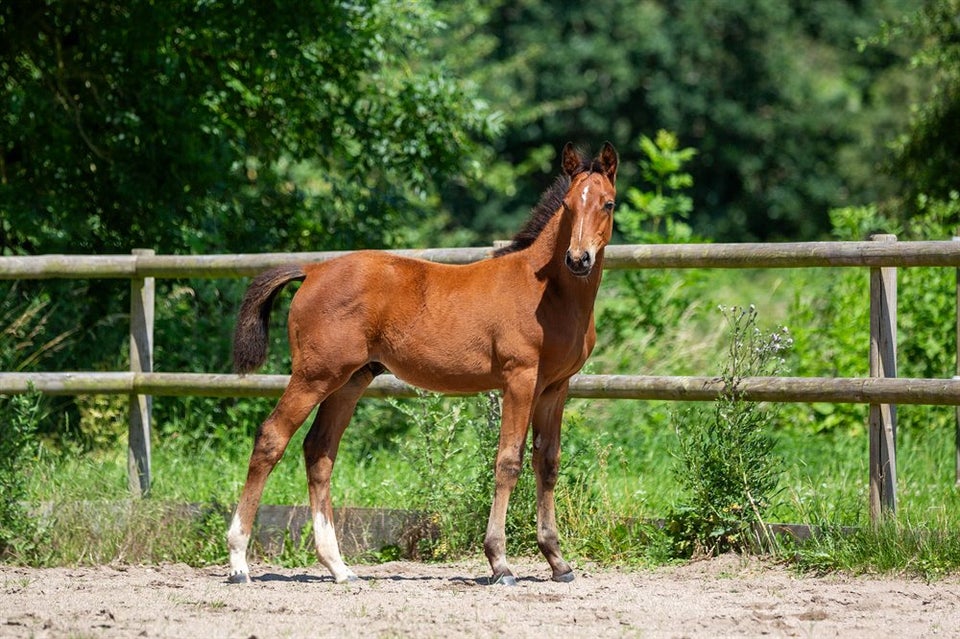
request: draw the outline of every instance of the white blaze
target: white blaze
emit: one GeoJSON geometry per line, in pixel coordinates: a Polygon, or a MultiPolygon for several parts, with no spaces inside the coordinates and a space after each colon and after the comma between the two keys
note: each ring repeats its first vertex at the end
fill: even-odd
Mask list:
{"type": "MultiPolygon", "coordinates": [[[[582,216],[578,231],[578,245],[582,250],[582,237],[583,233],[584,217],[582,216]]],[[[586,206],[587,199],[589,191],[589,185],[585,185],[582,191],[581,196],[581,200],[584,207],[586,206]]]]}

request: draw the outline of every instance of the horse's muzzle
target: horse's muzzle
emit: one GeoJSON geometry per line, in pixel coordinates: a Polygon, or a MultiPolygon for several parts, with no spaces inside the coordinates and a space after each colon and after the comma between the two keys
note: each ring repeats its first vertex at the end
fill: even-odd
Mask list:
{"type": "Polygon", "coordinates": [[[594,259],[589,251],[582,251],[579,255],[575,255],[571,250],[568,250],[565,257],[565,263],[572,274],[578,277],[585,277],[589,275],[594,264],[594,259]]]}

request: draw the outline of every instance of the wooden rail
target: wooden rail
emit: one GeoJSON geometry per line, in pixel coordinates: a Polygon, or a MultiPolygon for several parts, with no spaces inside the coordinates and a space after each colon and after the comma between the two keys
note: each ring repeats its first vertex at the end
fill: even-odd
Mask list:
{"type": "MultiPolygon", "coordinates": [[[[133,394],[161,396],[252,397],[280,397],[290,378],[286,375],[249,375],[190,373],[144,373],[122,372],[103,373],[68,372],[64,373],[0,373],[0,395],[25,393],[35,391],[50,395],[133,394]]],[[[750,377],[742,379],[737,388],[745,400],[784,403],[809,403],[814,402],[872,404],[960,405],[960,379],[788,377],[750,377]]],[[[714,401],[726,388],[718,377],[697,376],[574,375],[571,381],[569,397],[573,398],[684,401],[714,401]]],[[[388,374],[376,378],[364,394],[367,398],[416,397],[422,391],[388,374]]]]}
{"type": "MultiPolygon", "coordinates": [[[[751,244],[614,245],[606,248],[604,267],[612,270],[658,268],[754,268],[869,267],[871,272],[871,378],[747,378],[737,388],[750,401],[861,403],[870,405],[870,509],[873,520],[896,509],[895,408],[897,404],[957,405],[960,418],[960,379],[896,379],[896,267],[931,266],[960,268],[960,241],[897,242],[895,236],[876,236],[872,241],[751,244]]],[[[166,395],[245,396],[279,396],[289,377],[282,375],[220,375],[196,373],[153,373],[153,278],[232,278],[250,276],[280,264],[328,260],[344,252],[278,253],[192,256],[156,255],[150,250],[136,250],[130,255],[81,256],[57,255],[0,257],[0,279],[115,278],[131,280],[131,372],[0,373],[0,394],[23,393],[33,389],[50,394],[130,394],[131,400],[129,447],[130,490],[137,495],[147,494],[150,484],[150,397],[166,395]]],[[[605,375],[578,375],[572,380],[570,397],[691,401],[712,401],[725,389],[718,378],[605,375]]],[[[490,247],[402,250],[395,253],[446,263],[463,264],[490,257],[490,247]]],[[[367,397],[414,396],[418,391],[387,374],[375,380],[367,392],[367,397]]],[[[958,427],[957,471],[960,478],[960,431],[958,427]]]]}
{"type": "MultiPolygon", "coordinates": [[[[605,250],[604,268],[610,270],[661,268],[791,268],[849,266],[874,267],[952,266],[960,268],[960,242],[948,241],[913,242],[832,242],[708,244],[612,245],[605,250]]],[[[185,278],[231,278],[253,276],[270,267],[286,264],[328,260],[346,252],[340,251],[213,255],[155,255],[151,252],[122,255],[85,256],[71,255],[0,256],[0,279],[80,279],[185,278]]],[[[444,248],[398,250],[394,253],[450,264],[464,264],[489,257],[493,251],[490,247],[444,248]]]]}

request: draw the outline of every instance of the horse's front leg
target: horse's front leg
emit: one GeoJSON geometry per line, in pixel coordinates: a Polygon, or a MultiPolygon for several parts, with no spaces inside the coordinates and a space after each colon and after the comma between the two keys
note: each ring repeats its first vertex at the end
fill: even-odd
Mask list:
{"type": "Polygon", "coordinates": [[[516,484],[522,467],[522,460],[528,426],[530,422],[536,383],[535,374],[508,385],[504,391],[500,438],[494,469],[495,479],[495,490],[484,541],[484,550],[493,571],[493,584],[516,585],[516,577],[506,559],[505,519],[510,495],[516,484]]]}
{"type": "Polygon", "coordinates": [[[375,376],[369,367],[365,367],[353,375],[347,384],[329,396],[319,407],[313,424],[304,441],[303,447],[308,481],[308,488],[313,520],[315,547],[319,561],[328,569],[337,583],[356,580],[356,575],[342,560],[334,526],[332,504],[330,496],[330,481],[341,438],[354,412],[359,398],[375,376]]]}
{"type": "Polygon", "coordinates": [[[574,574],[570,566],[561,556],[556,522],[555,499],[555,488],[559,472],[561,423],[563,411],[568,389],[568,380],[561,384],[548,389],[542,394],[535,407],[533,419],[533,445],[532,462],[537,481],[537,534],[538,546],[550,565],[553,581],[568,582],[574,580],[574,574]]]}

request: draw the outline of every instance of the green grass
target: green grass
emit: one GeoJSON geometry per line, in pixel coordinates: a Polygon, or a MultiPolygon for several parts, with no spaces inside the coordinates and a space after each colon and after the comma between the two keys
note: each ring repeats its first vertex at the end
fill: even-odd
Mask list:
{"type": "MultiPolygon", "coordinates": [[[[653,562],[663,554],[655,533],[629,523],[664,518],[682,497],[675,470],[676,435],[668,428],[645,425],[644,418],[670,408],[641,402],[601,402],[581,400],[570,403],[558,500],[560,523],[566,549],[575,557],[617,563],[653,562]]],[[[777,429],[775,454],[782,459],[780,487],[770,519],[777,522],[802,523],[829,528],[855,526],[870,530],[867,503],[867,443],[863,432],[832,432],[811,436],[785,425],[777,429]]],[[[470,490],[490,476],[493,448],[478,450],[468,431],[454,436],[451,448],[474,451],[452,455],[449,466],[458,470],[443,477],[420,472],[410,458],[394,447],[363,455],[346,442],[335,472],[333,490],[337,505],[407,508],[424,507],[423,491],[441,485],[447,493],[435,496],[433,507],[451,499],[450,509],[469,504],[480,523],[486,520],[487,490],[470,490]]],[[[916,540],[929,533],[931,540],[960,524],[960,503],[952,474],[953,432],[902,433],[898,443],[899,519],[916,540]]],[[[175,443],[158,442],[154,448],[152,503],[232,504],[240,493],[250,442],[223,450],[184,451],[175,443]]],[[[116,503],[126,500],[126,451],[121,446],[94,456],[44,455],[27,479],[30,502],[65,504],[87,502],[116,503]]],[[[306,504],[306,487],[298,441],[294,441],[268,482],[263,503],[306,504]]],[[[511,501],[511,511],[517,513],[515,551],[534,552],[532,515],[533,507],[532,474],[527,468],[523,474],[529,486],[511,501]]],[[[61,542],[63,558],[73,562],[130,556],[131,538],[147,527],[144,523],[128,534],[115,531],[106,536],[113,551],[68,548],[76,540],[61,542]]],[[[840,566],[863,562],[844,542],[833,540],[828,548],[819,547],[803,565],[819,570],[825,561],[818,555],[843,550],[840,566]]],[[[473,536],[435,553],[479,552],[483,528],[473,525],[473,536]]],[[[147,557],[183,557],[189,554],[185,549],[147,550],[147,557]]],[[[890,566],[908,569],[910,559],[877,561],[877,570],[890,566]]],[[[927,565],[947,570],[924,554],[917,556],[915,570],[927,565]]],[[[200,557],[221,558],[216,549],[200,543],[200,557]]],[[[208,528],[210,545],[220,545],[223,531],[208,528]]],[[[880,549],[883,535],[867,536],[863,544],[880,549]]],[[[83,527],[80,513],[73,510],[69,519],[76,530],[83,527]]],[[[161,512],[146,505],[140,515],[153,518],[161,512]]],[[[416,437],[400,438],[400,446],[415,446],[416,437]]],[[[954,565],[960,562],[960,553],[954,553],[954,565]]],[[[943,546],[944,552],[954,552],[953,546],[943,546]]],[[[935,545],[926,552],[936,554],[935,545]]]]}

